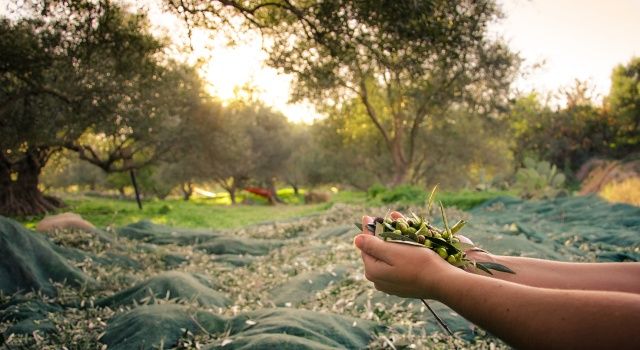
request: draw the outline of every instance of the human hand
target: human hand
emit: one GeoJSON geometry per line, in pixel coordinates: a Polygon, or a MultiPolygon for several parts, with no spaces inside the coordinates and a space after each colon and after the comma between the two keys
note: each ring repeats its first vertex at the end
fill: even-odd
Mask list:
{"type": "MultiPolygon", "coordinates": [[[[436,253],[428,249],[395,243],[385,242],[381,239],[370,234],[366,229],[367,225],[373,222],[373,218],[365,215],[362,219],[363,232],[354,238],[354,244],[360,249],[365,269],[365,277],[374,283],[375,288],[386,293],[404,297],[410,297],[430,299],[438,299],[446,287],[446,281],[449,275],[461,270],[449,264],[436,253]]],[[[400,214],[395,212],[390,215],[397,218],[400,214]]]]}

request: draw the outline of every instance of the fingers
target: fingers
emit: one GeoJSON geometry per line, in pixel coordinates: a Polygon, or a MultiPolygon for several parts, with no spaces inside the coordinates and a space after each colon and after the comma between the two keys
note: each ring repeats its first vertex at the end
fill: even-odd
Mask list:
{"type": "Polygon", "coordinates": [[[460,242],[470,244],[475,244],[467,237],[462,235],[456,234],[456,238],[457,236],[460,240],[460,242]]]}
{"type": "Polygon", "coordinates": [[[373,217],[367,216],[363,216],[362,219],[362,234],[367,234],[372,235],[372,233],[367,229],[367,225],[371,223],[373,223],[374,219],[373,217]]]}
{"type": "Polygon", "coordinates": [[[396,220],[394,219],[405,218],[403,214],[402,214],[398,212],[394,211],[390,213],[390,215],[391,219],[396,220]]]}
{"type": "Polygon", "coordinates": [[[364,266],[365,278],[370,281],[374,282],[381,281],[388,282],[394,276],[397,271],[394,272],[394,268],[383,261],[379,260],[364,253],[362,253],[362,257],[364,262],[364,266]]]}
{"type": "MultiPolygon", "coordinates": [[[[393,266],[392,261],[392,256],[393,245],[386,243],[382,240],[372,235],[362,234],[355,237],[354,242],[357,248],[367,255],[382,261],[389,265],[393,266]]],[[[364,254],[363,257],[364,260],[364,254]]]]}

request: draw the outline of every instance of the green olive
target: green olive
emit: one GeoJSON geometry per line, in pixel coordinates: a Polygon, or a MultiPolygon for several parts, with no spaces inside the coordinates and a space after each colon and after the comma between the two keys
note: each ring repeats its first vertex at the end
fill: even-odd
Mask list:
{"type": "Polygon", "coordinates": [[[402,232],[399,230],[394,230],[393,233],[398,235],[402,235],[402,232]]]}
{"type": "Polygon", "coordinates": [[[407,230],[408,226],[405,222],[397,222],[396,227],[398,229],[402,231],[403,231],[407,230]]]}
{"type": "Polygon", "coordinates": [[[451,264],[454,264],[458,262],[458,260],[455,255],[450,255],[447,257],[447,261],[451,264]]]}
{"type": "Polygon", "coordinates": [[[436,251],[443,259],[447,259],[448,255],[448,254],[445,248],[444,247],[440,247],[436,249],[436,251]]]}
{"type": "Polygon", "coordinates": [[[434,236],[435,238],[439,238],[442,239],[443,237],[440,233],[436,233],[434,236]]]}
{"type": "Polygon", "coordinates": [[[429,240],[425,240],[424,245],[424,246],[428,248],[432,247],[432,242],[429,240]]]}

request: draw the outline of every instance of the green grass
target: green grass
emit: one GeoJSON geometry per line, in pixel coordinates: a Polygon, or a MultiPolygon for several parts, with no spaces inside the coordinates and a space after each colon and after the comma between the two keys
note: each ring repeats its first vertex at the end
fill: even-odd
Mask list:
{"type": "MultiPolygon", "coordinates": [[[[474,191],[462,190],[464,191],[442,192],[437,192],[435,196],[435,202],[442,201],[445,207],[456,207],[462,210],[469,210],[483,203],[488,200],[501,196],[513,196],[514,194],[508,191],[474,191]]],[[[367,193],[363,191],[341,191],[333,196],[332,201],[339,203],[362,204],[366,204],[370,206],[381,206],[391,204],[383,200],[384,194],[379,196],[374,199],[368,198],[367,193]]],[[[390,203],[420,205],[425,203],[428,194],[426,191],[418,195],[414,195],[407,197],[399,201],[393,201],[390,203]]],[[[385,198],[393,198],[391,195],[385,198]]]]}
{"type": "Polygon", "coordinates": [[[515,196],[511,191],[484,191],[480,192],[474,191],[459,191],[457,192],[446,192],[436,193],[435,197],[435,201],[441,201],[445,207],[456,207],[462,210],[469,210],[483,203],[488,200],[503,196],[515,196]]]}
{"type": "MultiPolygon", "coordinates": [[[[139,210],[135,201],[97,197],[77,196],[63,198],[68,206],[59,212],[71,211],[79,214],[84,218],[98,227],[122,226],[146,219],[156,223],[175,227],[224,229],[244,226],[261,222],[283,220],[320,213],[330,208],[335,203],[342,203],[371,206],[387,206],[392,203],[384,203],[378,198],[373,200],[368,198],[365,191],[340,191],[333,194],[330,203],[305,205],[302,193],[296,196],[291,189],[283,189],[277,193],[288,204],[273,206],[266,205],[265,199],[249,194],[243,194],[237,197],[239,202],[246,200],[254,205],[229,205],[229,198],[222,193],[214,198],[198,198],[187,201],[176,199],[143,201],[143,210],[139,210]]],[[[446,207],[456,207],[463,210],[468,210],[492,198],[511,194],[505,191],[475,192],[467,191],[441,192],[436,194],[436,202],[441,200],[446,207]]],[[[426,194],[396,203],[403,205],[407,204],[420,205],[424,203],[426,194]]],[[[42,217],[30,217],[19,220],[29,228],[33,228],[42,217]]]]}
{"type": "MultiPolygon", "coordinates": [[[[74,198],[65,198],[65,203],[69,206],[60,212],[72,211],[79,214],[84,218],[98,227],[105,227],[110,225],[121,226],[145,219],[150,220],[155,223],[177,227],[194,228],[207,228],[220,229],[244,226],[261,222],[288,219],[322,212],[331,207],[331,203],[308,205],[280,205],[276,206],[258,205],[239,205],[233,206],[216,204],[212,201],[204,199],[197,199],[186,202],[182,200],[143,201],[143,210],[139,210],[135,201],[89,197],[78,197],[74,198]]],[[[41,218],[22,220],[27,227],[33,228],[41,218]]]]}

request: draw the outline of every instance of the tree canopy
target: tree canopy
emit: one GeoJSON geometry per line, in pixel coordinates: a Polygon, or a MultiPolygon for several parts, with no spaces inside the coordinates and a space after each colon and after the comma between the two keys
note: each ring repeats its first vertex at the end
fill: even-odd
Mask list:
{"type": "Polygon", "coordinates": [[[38,188],[38,175],[52,153],[64,148],[77,152],[81,158],[97,165],[107,172],[128,170],[142,166],[164,152],[158,146],[169,145],[173,135],[170,130],[198,96],[200,88],[196,80],[184,78],[196,76],[193,71],[163,58],[163,44],[149,33],[145,15],[127,12],[109,1],[34,1],[26,2],[26,15],[14,20],[4,18],[0,20],[0,29],[3,33],[0,43],[0,124],[2,136],[0,143],[0,213],[18,215],[41,213],[61,204],[52,198],[43,197],[38,188]]]}
{"type": "Polygon", "coordinates": [[[415,173],[417,137],[429,119],[442,118],[451,106],[464,105],[477,113],[490,114],[507,102],[506,96],[518,59],[502,42],[489,39],[487,27],[500,13],[494,1],[354,1],[344,0],[291,2],[287,1],[168,1],[176,10],[190,19],[191,23],[215,27],[219,21],[235,14],[243,16],[248,25],[258,29],[274,42],[267,47],[270,65],[295,76],[293,99],[309,99],[321,106],[335,106],[356,97],[366,112],[367,120],[382,138],[384,149],[394,166],[390,183],[399,184],[415,173]]]}

